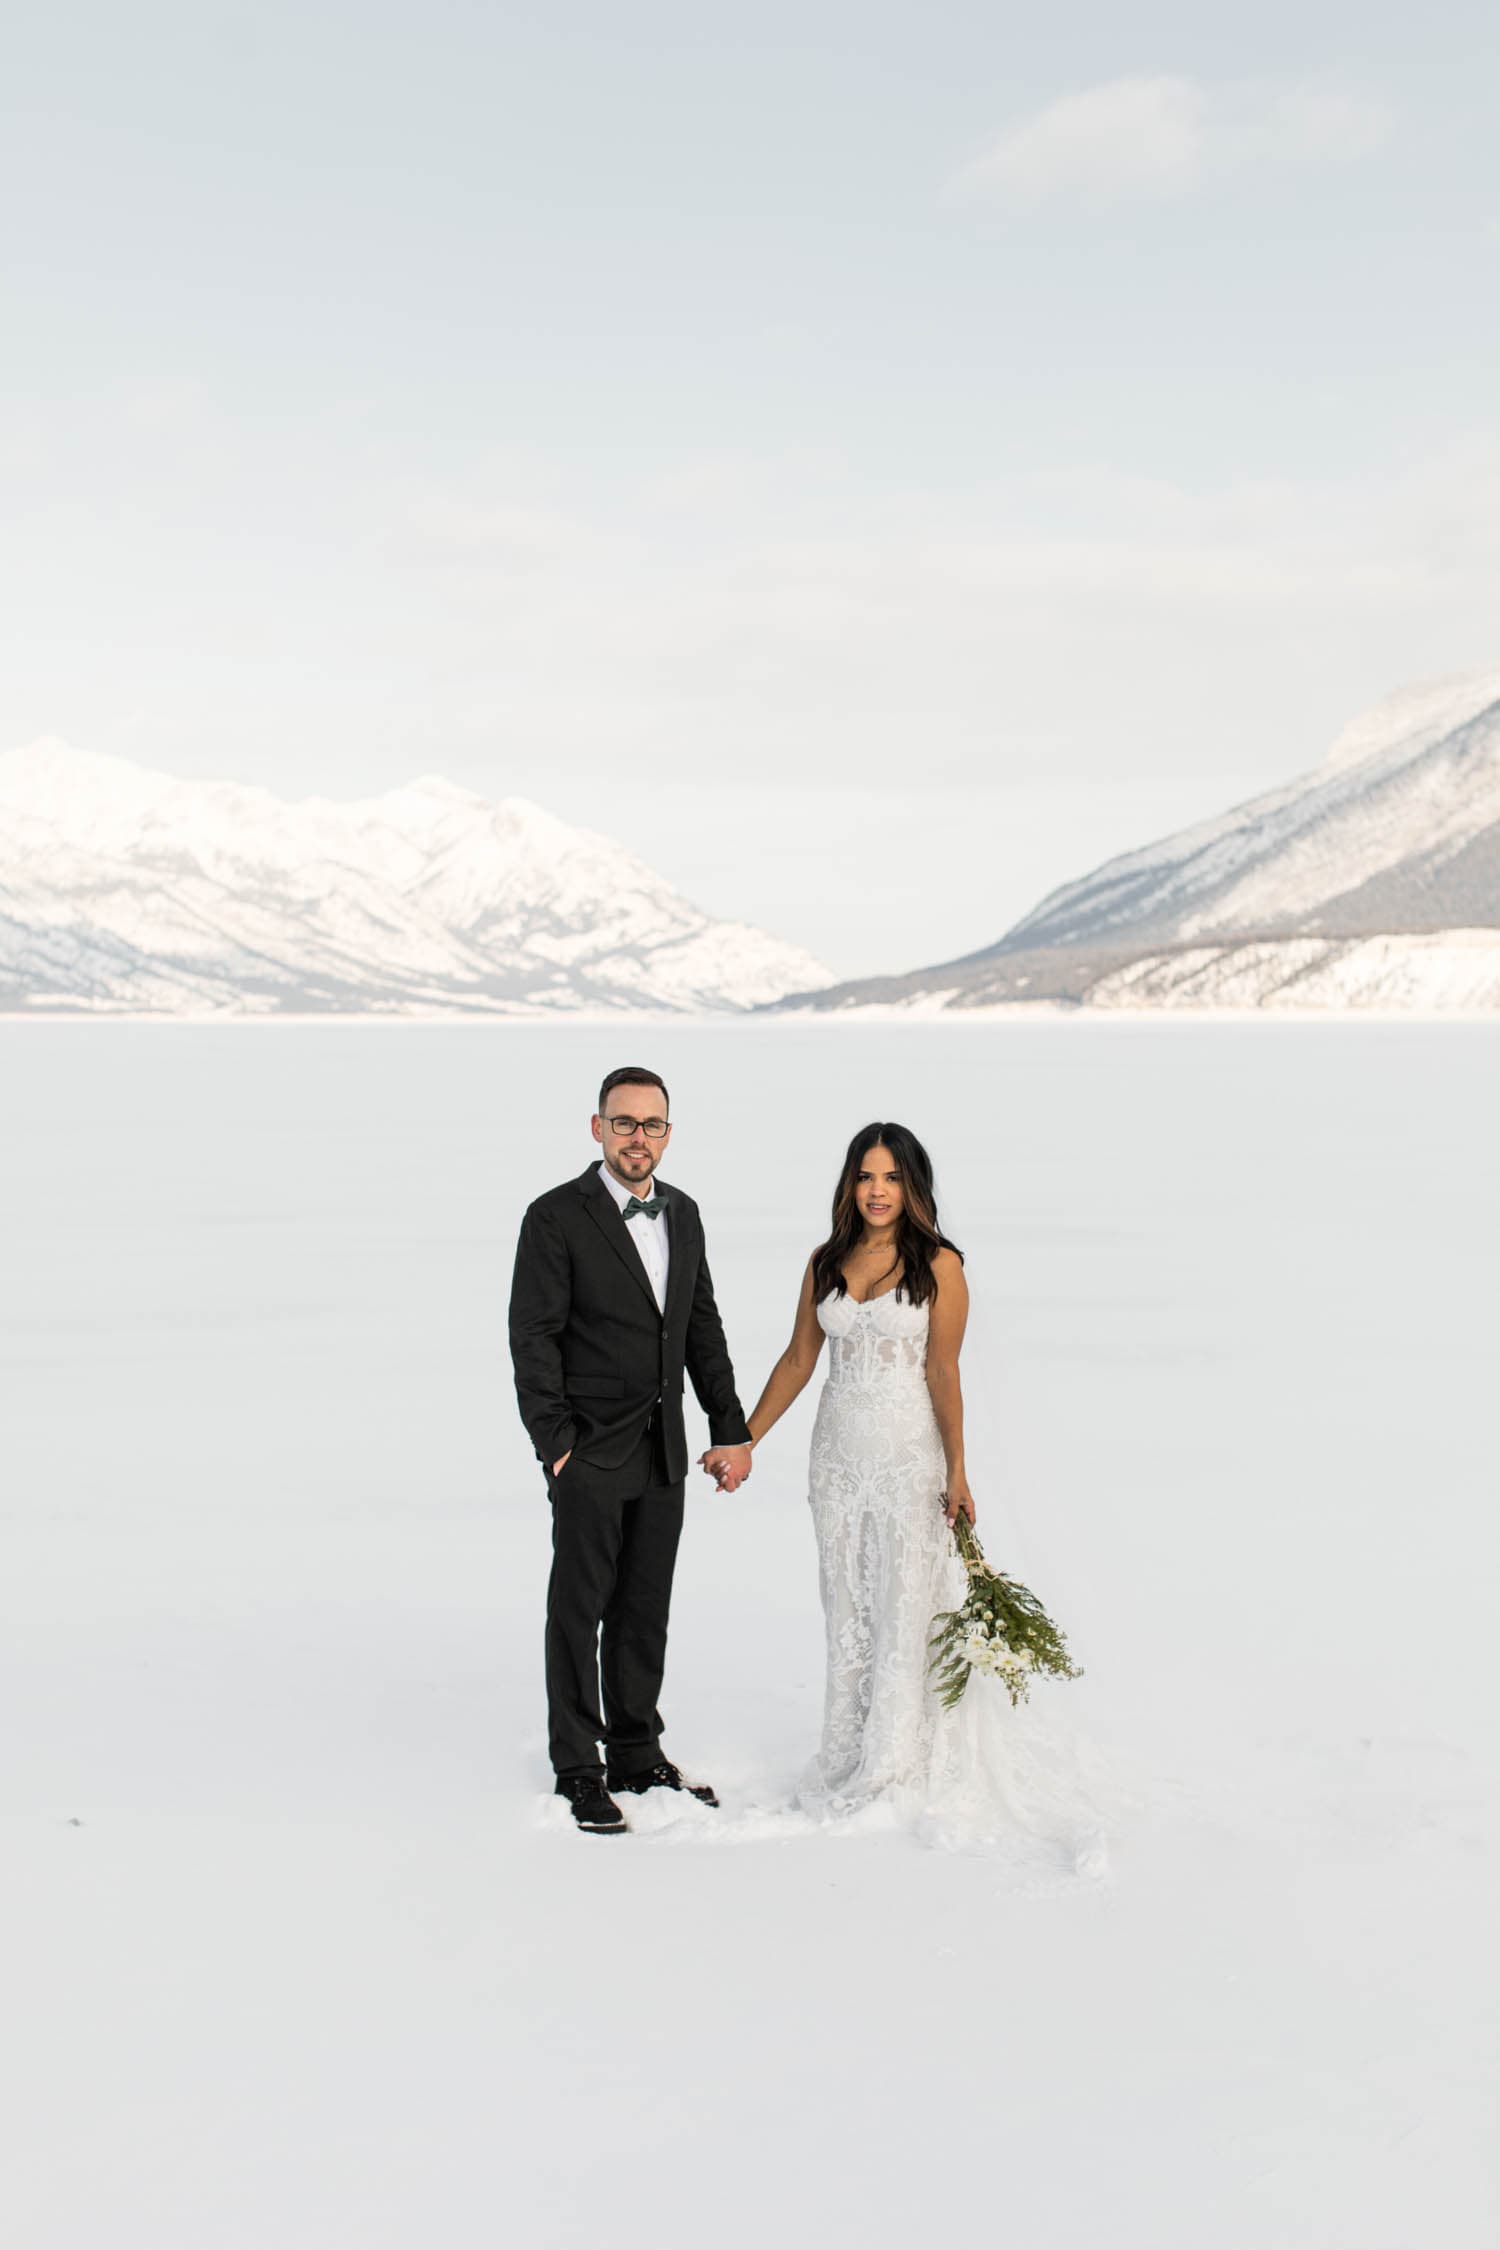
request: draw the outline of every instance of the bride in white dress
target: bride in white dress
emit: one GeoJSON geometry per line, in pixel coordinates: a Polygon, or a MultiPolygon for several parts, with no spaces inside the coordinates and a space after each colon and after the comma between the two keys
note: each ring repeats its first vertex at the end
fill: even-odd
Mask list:
{"type": "Polygon", "coordinates": [[[976,1677],[956,1709],[943,1710],[931,1681],[928,1645],[935,1613],[956,1607],[967,1586],[950,1528],[960,1512],[974,1523],[977,1509],[967,1474],[959,1361],[970,1307],[963,1257],[938,1226],[931,1162],[916,1135],[896,1123],[876,1122],[854,1135],[836,1192],[829,1238],[807,1260],[791,1338],[748,1421],[756,1447],[807,1385],[827,1338],[830,1363],[811,1438],[810,1497],[826,1626],[827,1668],[821,1743],[797,1793],[799,1808],[820,1818],[915,1825],[929,1842],[994,1851],[1050,1873],[1100,1872],[1103,1836],[1079,1768],[1079,1741],[1026,1706],[1014,1710],[999,1684],[976,1677]]]}

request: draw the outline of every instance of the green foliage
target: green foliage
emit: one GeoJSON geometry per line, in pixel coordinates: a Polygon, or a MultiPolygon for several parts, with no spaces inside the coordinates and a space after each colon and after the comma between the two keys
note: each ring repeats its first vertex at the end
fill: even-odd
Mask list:
{"type": "Polygon", "coordinates": [[[945,1707],[952,1708],[963,1696],[972,1673],[979,1670],[1001,1681],[1014,1705],[1028,1697],[1032,1678],[1039,1673],[1068,1680],[1083,1676],[1068,1654],[1065,1637],[1029,1588],[988,1565],[973,1526],[960,1514],[954,1525],[955,1544],[968,1573],[969,1588],[961,1607],[934,1617],[929,1668],[935,1675],[934,1687],[945,1707]]]}

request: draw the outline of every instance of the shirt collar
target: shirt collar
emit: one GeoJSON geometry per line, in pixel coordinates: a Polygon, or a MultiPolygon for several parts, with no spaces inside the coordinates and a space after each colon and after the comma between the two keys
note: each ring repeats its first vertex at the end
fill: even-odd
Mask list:
{"type": "MultiPolygon", "coordinates": [[[[598,1174],[616,1202],[622,1213],[635,1191],[618,1182],[605,1163],[601,1160],[597,1167],[598,1174]]],[[[651,1184],[648,1188],[648,1195],[658,1192],[654,1173],[651,1184]]]]}

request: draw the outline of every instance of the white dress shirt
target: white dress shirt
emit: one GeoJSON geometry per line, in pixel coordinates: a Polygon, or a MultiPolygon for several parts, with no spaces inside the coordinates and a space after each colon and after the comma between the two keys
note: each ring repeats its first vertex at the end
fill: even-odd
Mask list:
{"type": "MultiPolygon", "coordinates": [[[[636,1247],[660,1311],[664,1314],[670,1253],[668,1237],[669,1205],[654,1219],[639,1211],[626,1221],[626,1229],[636,1247]]],[[[597,1168],[600,1177],[622,1212],[635,1191],[619,1182],[602,1160],[597,1168]]],[[[654,1189],[654,1178],[648,1185],[648,1198],[654,1189]]]]}

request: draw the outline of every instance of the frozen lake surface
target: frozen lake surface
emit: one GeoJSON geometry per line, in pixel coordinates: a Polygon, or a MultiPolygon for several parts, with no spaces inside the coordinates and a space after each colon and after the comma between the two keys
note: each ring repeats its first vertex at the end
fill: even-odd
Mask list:
{"type": "Polygon", "coordinates": [[[454,2250],[911,2243],[954,2232],[1048,2250],[1493,2250],[1495,1762],[1495,1276],[1500,1267],[1500,1025],[1057,1022],[965,1025],[0,1026],[3,1585],[7,2234],[30,2250],[454,2250]],[[1073,1695],[1142,1792],[1101,1883],[1034,1893],[982,1858],[925,1851],[903,1834],[807,1835],[745,1813],[784,1789],[816,1740],[823,1659],[803,1473],[816,1387],[778,1429],[737,1499],[690,1491],[665,1704],[669,1751],[722,1786],[722,1841],[686,1815],[607,1848],[550,1817],[539,1665],[548,1512],[511,1390],[503,1317],[519,1210],[584,1165],[597,1080],[617,1062],[647,1062],[669,1079],[677,1128],[666,1174],[696,1194],[747,1405],[781,1346],[849,1133],[873,1115],[911,1123],[934,1152],[945,1224],[967,1253],[977,1319],[965,1357],[982,1533],[1039,1585],[1088,1671],[1073,1695]]]}

